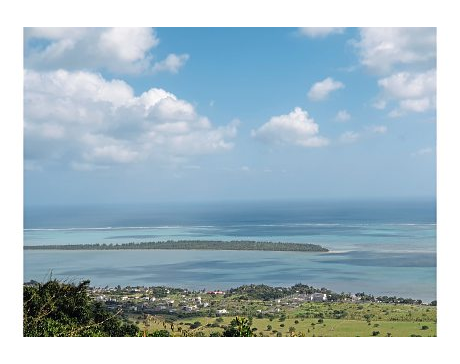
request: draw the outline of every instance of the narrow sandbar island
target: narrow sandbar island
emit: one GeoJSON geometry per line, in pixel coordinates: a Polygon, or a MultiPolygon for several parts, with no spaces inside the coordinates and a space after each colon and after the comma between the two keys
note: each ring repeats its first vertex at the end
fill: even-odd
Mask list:
{"type": "Polygon", "coordinates": [[[137,243],[109,244],[80,244],[58,245],[50,245],[24,246],[24,250],[139,250],[143,249],[154,250],[226,250],[249,251],[278,251],[313,252],[330,252],[327,248],[315,244],[272,242],[246,241],[218,241],[184,240],[178,241],[141,242],[137,243]]]}

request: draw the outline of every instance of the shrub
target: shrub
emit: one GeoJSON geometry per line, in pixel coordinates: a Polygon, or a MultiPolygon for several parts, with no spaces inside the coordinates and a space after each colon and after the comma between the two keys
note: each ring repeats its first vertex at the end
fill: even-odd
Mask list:
{"type": "Polygon", "coordinates": [[[147,336],[152,337],[169,337],[170,335],[170,333],[166,330],[157,330],[147,336]]]}
{"type": "Polygon", "coordinates": [[[119,315],[120,311],[114,314],[108,311],[102,303],[93,301],[88,294],[89,281],[83,281],[76,285],[60,282],[56,280],[51,280],[43,284],[37,283],[30,285],[24,285],[23,290],[23,336],[136,336],[140,330],[136,325],[126,322],[119,315]]]}
{"type": "Polygon", "coordinates": [[[245,318],[236,317],[236,318],[232,320],[229,327],[227,327],[223,334],[223,336],[228,337],[252,337],[253,335],[249,322],[249,320],[245,318]]]}
{"type": "Polygon", "coordinates": [[[201,322],[197,321],[194,322],[194,323],[190,325],[190,329],[195,329],[201,326],[201,322]]]}

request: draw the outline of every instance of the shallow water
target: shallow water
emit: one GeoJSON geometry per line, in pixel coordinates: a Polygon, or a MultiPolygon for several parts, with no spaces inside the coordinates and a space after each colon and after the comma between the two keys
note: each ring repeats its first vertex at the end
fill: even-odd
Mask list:
{"type": "Polygon", "coordinates": [[[24,245],[59,244],[118,243],[185,239],[278,241],[319,244],[330,249],[333,253],[235,251],[24,251],[24,280],[44,280],[51,270],[54,277],[74,281],[90,279],[92,285],[100,286],[133,285],[165,285],[195,289],[225,289],[251,283],[286,286],[301,282],[318,287],[326,287],[338,292],[358,292],[416,298],[428,301],[436,299],[436,226],[434,202],[413,202],[309,203],[282,203],[209,205],[189,206],[71,207],[26,209],[24,237],[24,245]]]}

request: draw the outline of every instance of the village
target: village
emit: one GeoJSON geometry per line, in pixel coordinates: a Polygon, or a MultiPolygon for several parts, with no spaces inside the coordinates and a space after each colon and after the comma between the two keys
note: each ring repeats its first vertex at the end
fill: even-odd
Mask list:
{"type": "MultiPolygon", "coordinates": [[[[249,307],[257,307],[254,314],[268,314],[279,313],[284,308],[295,308],[306,302],[328,302],[328,295],[324,293],[315,293],[309,294],[299,293],[286,297],[267,302],[261,301],[255,303],[239,299],[225,291],[193,291],[153,287],[128,287],[123,289],[111,288],[91,288],[90,294],[96,301],[103,302],[111,310],[122,310],[127,313],[162,314],[184,317],[188,314],[195,316],[207,316],[214,317],[219,316],[236,315],[247,313],[249,307]]],[[[359,301],[359,297],[353,296],[353,300],[359,301]]]]}
{"type": "Polygon", "coordinates": [[[436,309],[436,301],[428,304],[419,300],[390,297],[376,297],[362,293],[342,293],[338,294],[324,288],[318,289],[302,284],[297,284],[291,287],[272,287],[264,285],[247,285],[227,290],[192,290],[168,287],[89,287],[88,293],[92,299],[103,304],[112,312],[137,325],[141,331],[154,336],[220,336],[236,316],[248,318],[255,336],[349,336],[351,328],[359,335],[371,336],[380,335],[380,330],[385,329],[385,335],[419,335],[428,336],[435,335],[436,309]],[[421,327],[429,328],[422,331],[421,327]]]}
{"type": "MultiPolygon", "coordinates": [[[[136,286],[138,287],[113,288],[107,287],[103,288],[97,287],[91,287],[89,293],[91,297],[97,301],[104,302],[109,310],[121,310],[125,313],[150,314],[160,314],[179,317],[204,316],[210,317],[244,315],[259,316],[278,314],[286,309],[294,309],[307,302],[320,302],[337,301],[337,297],[323,292],[304,293],[296,292],[283,297],[267,300],[248,299],[237,294],[222,290],[204,291],[191,291],[183,289],[160,287],[150,287],[136,286]]],[[[356,302],[361,301],[361,297],[354,295],[348,295],[340,300],[344,302],[356,302]]]]}

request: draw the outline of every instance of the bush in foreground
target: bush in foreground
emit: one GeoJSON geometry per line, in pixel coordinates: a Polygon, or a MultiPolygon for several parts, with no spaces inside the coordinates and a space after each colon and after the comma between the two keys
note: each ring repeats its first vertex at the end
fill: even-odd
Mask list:
{"type": "Polygon", "coordinates": [[[226,337],[250,337],[254,336],[251,328],[248,319],[240,317],[236,317],[236,318],[232,320],[229,327],[223,332],[223,336],[226,337]]]}
{"type": "Polygon", "coordinates": [[[118,312],[114,314],[108,311],[101,303],[95,302],[89,297],[87,291],[90,281],[83,281],[77,285],[60,282],[56,280],[51,280],[43,284],[39,283],[31,285],[24,285],[23,292],[23,336],[43,336],[136,336],[139,330],[137,326],[123,321],[118,312]]]}

